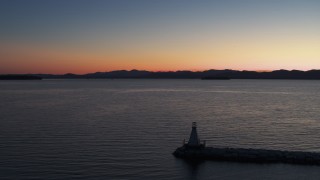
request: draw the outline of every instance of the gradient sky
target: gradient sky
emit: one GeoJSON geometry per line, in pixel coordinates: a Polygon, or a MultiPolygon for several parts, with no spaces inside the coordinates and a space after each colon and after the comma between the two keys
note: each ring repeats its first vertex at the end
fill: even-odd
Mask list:
{"type": "Polygon", "coordinates": [[[302,70],[320,69],[320,0],[180,0],[0,0],[0,73],[52,73],[59,74],[71,72],[80,74],[91,72],[124,69],[142,69],[155,71],[223,69],[252,70],[298,69],[302,70]]]}

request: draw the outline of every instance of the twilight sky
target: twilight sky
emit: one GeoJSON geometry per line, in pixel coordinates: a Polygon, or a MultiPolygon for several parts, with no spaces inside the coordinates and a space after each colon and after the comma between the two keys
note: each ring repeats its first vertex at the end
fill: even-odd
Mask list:
{"type": "Polygon", "coordinates": [[[9,73],[52,73],[59,74],[71,72],[80,74],[91,72],[124,69],[140,69],[156,71],[179,70],[195,70],[218,69],[258,70],[295,69],[305,70],[314,69],[320,69],[320,0],[169,0],[0,0],[0,74],[9,73]]]}

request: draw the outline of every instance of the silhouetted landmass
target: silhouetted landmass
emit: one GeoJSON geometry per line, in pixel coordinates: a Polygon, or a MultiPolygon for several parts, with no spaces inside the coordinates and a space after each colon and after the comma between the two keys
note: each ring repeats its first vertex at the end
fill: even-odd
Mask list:
{"type": "Polygon", "coordinates": [[[42,78],[43,77],[31,75],[0,75],[0,80],[41,80],[42,78]]]}
{"type": "MultiPolygon", "coordinates": [[[[61,75],[45,74],[33,74],[32,76],[40,77],[47,79],[108,79],[119,79],[123,78],[144,79],[220,79],[269,79],[299,79],[316,80],[320,80],[320,70],[301,71],[297,70],[291,70],[293,71],[285,70],[279,70],[267,72],[246,71],[242,71],[232,70],[227,69],[225,70],[219,70],[193,71],[174,71],[160,72],[156,72],[141,70],[133,70],[129,71],[125,70],[121,70],[106,72],[98,72],[86,74],[79,75],[70,73],[61,75]]],[[[26,74],[21,76],[27,76],[26,74]]]]}
{"type": "Polygon", "coordinates": [[[297,70],[287,71],[289,70],[275,70],[277,71],[268,72],[264,72],[246,71],[235,71],[227,73],[222,74],[220,75],[231,77],[229,78],[236,79],[320,79],[320,70],[301,71],[297,70]]]}

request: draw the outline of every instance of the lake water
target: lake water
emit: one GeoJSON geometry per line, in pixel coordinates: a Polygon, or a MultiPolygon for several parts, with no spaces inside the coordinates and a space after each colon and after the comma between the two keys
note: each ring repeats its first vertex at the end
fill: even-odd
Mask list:
{"type": "Polygon", "coordinates": [[[53,80],[31,81],[0,81],[0,179],[261,179],[320,179],[320,166],[309,166],[282,164],[257,164],[207,161],[198,163],[192,163],[173,157],[172,152],[189,136],[192,121],[197,121],[200,138],[207,140],[207,146],[236,147],[310,151],[320,152],[320,81],[286,80],[241,80],[219,81],[187,80],[53,80]]]}

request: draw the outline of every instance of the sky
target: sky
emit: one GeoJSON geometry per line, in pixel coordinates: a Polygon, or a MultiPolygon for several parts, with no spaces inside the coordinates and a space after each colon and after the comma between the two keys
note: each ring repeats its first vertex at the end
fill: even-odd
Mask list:
{"type": "Polygon", "coordinates": [[[47,73],[57,74],[72,73],[81,74],[100,71],[125,70],[137,69],[141,70],[160,71],[190,70],[197,71],[212,69],[258,70],[297,69],[301,70],[320,69],[320,0],[315,0],[0,0],[0,74],[47,73]]]}

